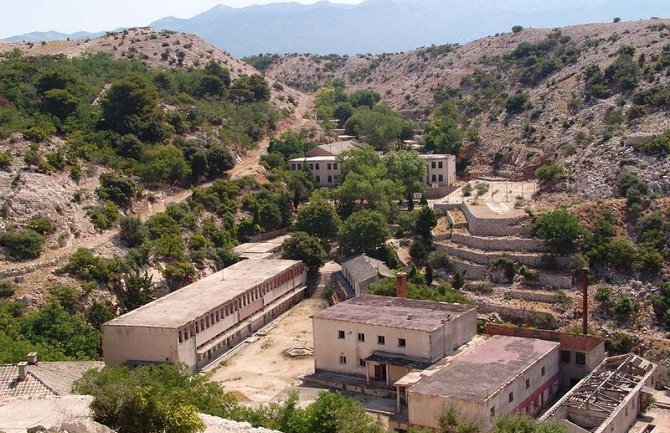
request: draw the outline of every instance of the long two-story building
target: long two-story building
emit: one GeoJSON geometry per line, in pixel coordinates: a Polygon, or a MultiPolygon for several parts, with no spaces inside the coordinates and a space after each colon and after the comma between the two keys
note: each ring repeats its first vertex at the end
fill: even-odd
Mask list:
{"type": "Polygon", "coordinates": [[[268,260],[248,259],[233,265],[117,318],[103,324],[103,356],[107,365],[169,363],[183,363],[192,369],[199,370],[303,299],[306,288],[306,269],[302,262],[289,260],[268,260]]]}

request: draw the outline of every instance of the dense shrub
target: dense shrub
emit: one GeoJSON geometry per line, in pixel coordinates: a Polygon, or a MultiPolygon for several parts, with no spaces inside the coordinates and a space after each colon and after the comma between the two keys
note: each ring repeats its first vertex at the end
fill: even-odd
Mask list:
{"type": "Polygon", "coordinates": [[[45,217],[36,217],[29,220],[27,224],[28,228],[42,235],[46,235],[52,233],[55,229],[53,222],[49,218],[45,217]]]}
{"type": "Polygon", "coordinates": [[[120,266],[119,261],[115,258],[111,259],[94,256],[90,249],[80,248],[69,258],[68,263],[60,270],[86,281],[94,281],[100,283],[107,283],[118,277],[120,266]]]}
{"type": "Polygon", "coordinates": [[[42,250],[44,243],[44,237],[35,231],[29,229],[25,229],[20,231],[10,231],[0,234],[0,245],[4,248],[7,255],[12,258],[22,260],[35,258],[39,256],[42,250]]]}
{"type": "Polygon", "coordinates": [[[535,171],[535,175],[540,181],[545,182],[552,182],[559,178],[563,172],[563,168],[556,163],[552,163],[548,165],[544,165],[540,167],[535,171]]]}
{"type": "Polygon", "coordinates": [[[577,217],[564,208],[559,208],[551,212],[540,216],[535,222],[533,228],[534,235],[543,239],[551,246],[561,253],[568,253],[576,251],[578,241],[586,236],[588,232],[581,226],[577,217]]]}

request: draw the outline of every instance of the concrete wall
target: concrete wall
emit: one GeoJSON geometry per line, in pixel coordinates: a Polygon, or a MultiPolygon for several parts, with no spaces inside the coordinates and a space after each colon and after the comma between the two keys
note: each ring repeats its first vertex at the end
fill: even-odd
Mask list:
{"type": "Polygon", "coordinates": [[[471,234],[478,236],[494,236],[498,237],[509,236],[517,236],[528,232],[528,228],[523,226],[517,225],[528,219],[528,215],[515,216],[506,218],[502,217],[497,217],[485,218],[475,215],[471,209],[473,205],[468,203],[462,203],[459,207],[465,215],[468,222],[468,228],[471,234]]]}
{"type": "MultiPolygon", "coordinates": [[[[193,361],[195,351],[189,353],[186,349],[178,350],[178,338],[176,329],[103,325],[103,354],[106,364],[112,366],[118,366],[130,361],[137,361],[155,363],[162,363],[167,362],[172,363],[193,361]],[[186,360],[181,360],[180,355],[187,356],[186,360]]],[[[195,349],[195,339],[191,339],[188,343],[191,348],[195,349]]]]}
{"type": "Polygon", "coordinates": [[[422,331],[393,328],[318,318],[313,318],[315,371],[327,371],[356,376],[366,377],[366,368],[359,366],[359,360],[368,358],[376,351],[392,353],[423,360],[428,362],[430,358],[430,333],[422,331]],[[405,338],[407,345],[403,348],[398,346],[398,338],[405,338]],[[385,337],[385,344],[381,346],[376,338],[381,335],[385,337]],[[358,342],[358,333],[362,333],[366,336],[364,342],[358,342]],[[345,339],[339,339],[337,333],[341,330],[345,332],[345,339]],[[346,364],[340,364],[340,356],[346,356],[346,364]]]}

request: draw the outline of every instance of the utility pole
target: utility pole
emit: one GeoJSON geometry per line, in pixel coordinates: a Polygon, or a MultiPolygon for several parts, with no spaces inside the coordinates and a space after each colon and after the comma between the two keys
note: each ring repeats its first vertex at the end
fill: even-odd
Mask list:
{"type": "Polygon", "coordinates": [[[588,334],[588,289],[589,283],[588,279],[589,275],[589,271],[587,267],[581,268],[582,278],[582,285],[583,307],[583,316],[582,320],[583,334],[586,335],[588,334]]]}

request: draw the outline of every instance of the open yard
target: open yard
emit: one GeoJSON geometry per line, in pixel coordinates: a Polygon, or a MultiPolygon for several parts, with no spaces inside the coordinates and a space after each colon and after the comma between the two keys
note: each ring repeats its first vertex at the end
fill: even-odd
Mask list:
{"type": "Polygon", "coordinates": [[[285,353],[288,349],[300,347],[313,348],[311,315],[327,306],[323,299],[312,298],[303,301],[267,327],[249,339],[230,356],[224,359],[220,366],[214,369],[211,380],[220,383],[226,391],[233,392],[240,401],[255,405],[269,402],[278,394],[288,387],[299,384],[299,377],[314,371],[314,361],[312,356],[292,358],[285,353]]]}

